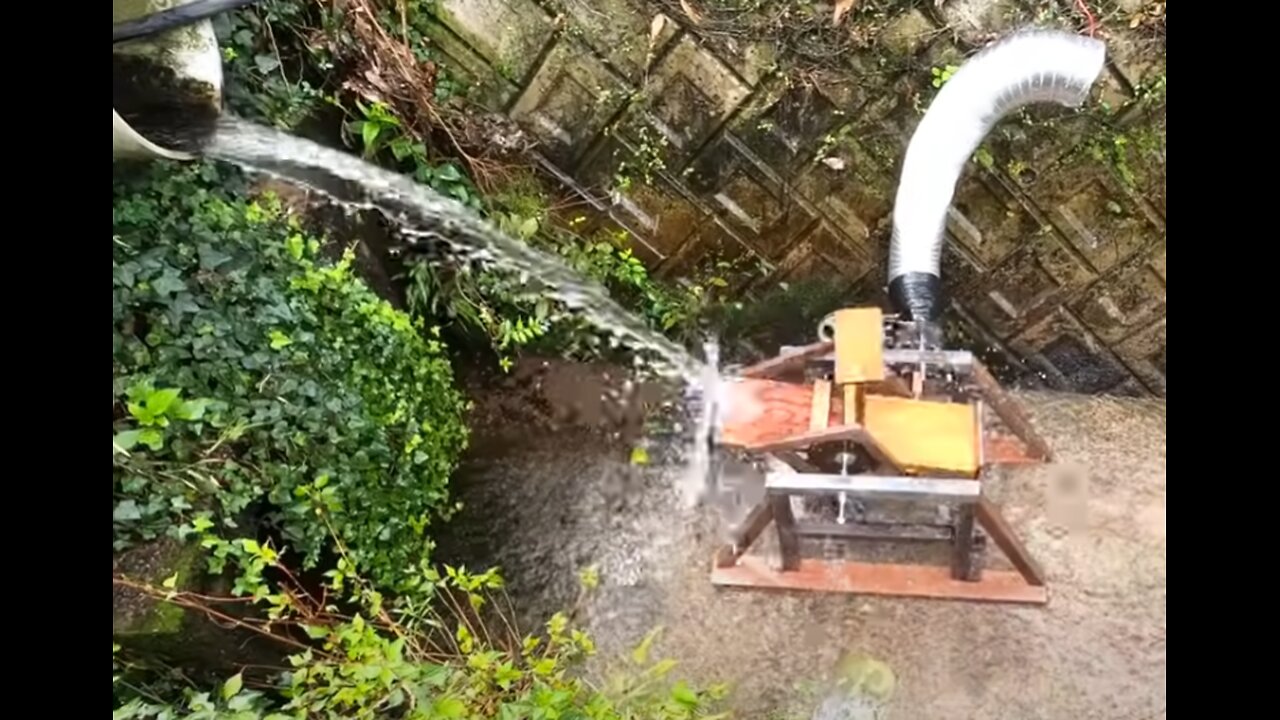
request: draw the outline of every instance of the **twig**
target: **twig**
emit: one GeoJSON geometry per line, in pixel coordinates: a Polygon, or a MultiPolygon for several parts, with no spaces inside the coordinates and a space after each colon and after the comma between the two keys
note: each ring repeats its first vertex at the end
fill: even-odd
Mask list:
{"type": "Polygon", "coordinates": [[[377,20],[376,16],[366,0],[355,0],[356,9],[364,16],[364,23],[357,22],[355,29],[365,35],[374,51],[386,50],[385,55],[395,62],[404,85],[413,89],[413,96],[407,99],[414,101],[419,109],[425,111],[431,124],[443,131],[461,157],[475,173],[477,160],[466,151],[450,126],[436,109],[434,102],[425,94],[427,89],[413,82],[417,74],[416,59],[411,63],[410,68],[406,67],[405,52],[412,56],[407,46],[390,38],[377,20]],[[370,32],[375,36],[369,38],[370,32]]]}
{"type": "Polygon", "coordinates": [[[288,637],[277,634],[244,620],[223,613],[200,603],[191,602],[184,599],[184,593],[163,592],[147,584],[130,580],[122,576],[113,576],[113,584],[139,591],[153,598],[182,607],[202,612],[211,617],[235,627],[243,628],[290,646],[303,650],[313,649],[312,647],[288,637]]]}
{"type": "Polygon", "coordinates": [[[277,62],[277,67],[286,86],[292,86],[285,73],[283,59],[279,51],[270,22],[263,17],[262,22],[265,28],[274,54],[277,62]]]}
{"type": "Polygon", "coordinates": [[[133,684],[121,678],[118,682],[132,690],[136,693],[147,698],[153,702],[160,705],[165,705],[166,703],[163,699],[143,688],[133,684]]]}
{"type": "Polygon", "coordinates": [[[1085,17],[1087,21],[1087,26],[1088,34],[1091,38],[1095,36],[1097,27],[1097,20],[1089,8],[1085,0],[1075,0],[1076,6],[1085,17]]]}
{"type": "Polygon", "coordinates": [[[511,639],[517,643],[522,639],[514,624],[514,611],[510,599],[505,590],[501,590],[500,595],[506,601],[508,608],[512,610],[512,615],[509,619],[507,614],[502,608],[498,607],[497,602],[493,601],[493,595],[487,591],[485,594],[489,597],[496,612],[504,624],[511,639]]]}

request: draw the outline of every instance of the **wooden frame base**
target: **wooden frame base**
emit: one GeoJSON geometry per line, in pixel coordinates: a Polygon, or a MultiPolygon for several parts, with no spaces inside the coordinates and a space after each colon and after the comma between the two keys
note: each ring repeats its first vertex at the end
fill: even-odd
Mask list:
{"type": "Polygon", "coordinates": [[[986,570],[978,581],[954,580],[948,567],[937,566],[827,561],[801,558],[797,569],[780,572],[770,567],[765,559],[757,556],[741,556],[733,567],[713,566],[711,580],[715,586],[828,592],[1037,605],[1047,604],[1048,594],[1046,586],[1029,584],[1018,572],[986,570]]]}
{"type": "Polygon", "coordinates": [[[884,319],[877,308],[843,309],[834,316],[834,339],[791,350],[739,372],[729,388],[732,398],[721,417],[719,443],[764,458],[766,493],[714,555],[713,585],[1040,605],[1048,601],[1045,575],[995,505],[982,496],[982,470],[993,465],[1045,462],[1051,453],[1020,407],[970,353],[915,349],[884,349],[884,319]],[[827,561],[801,557],[801,538],[836,537],[852,540],[947,542],[950,546],[951,566],[827,561]],[[950,506],[955,512],[942,522],[922,525],[858,520],[846,523],[845,503],[849,498],[871,501],[886,499],[950,506]],[[940,364],[965,375],[1008,428],[1008,434],[983,431],[983,402],[922,399],[925,364],[940,364]],[[807,494],[840,499],[840,522],[796,522],[790,498],[807,494]],[[770,524],[777,532],[781,568],[746,553],[770,524]],[[989,539],[1013,565],[1016,571],[987,571],[983,567],[989,539]],[[825,446],[825,450],[804,460],[794,451],[825,446]],[[919,366],[904,376],[890,373],[890,364],[902,372],[905,365],[919,366]],[[831,454],[833,443],[844,443],[844,456],[831,454]],[[803,373],[806,380],[782,378],[803,373]],[[858,463],[851,473],[849,455],[858,463]]]}

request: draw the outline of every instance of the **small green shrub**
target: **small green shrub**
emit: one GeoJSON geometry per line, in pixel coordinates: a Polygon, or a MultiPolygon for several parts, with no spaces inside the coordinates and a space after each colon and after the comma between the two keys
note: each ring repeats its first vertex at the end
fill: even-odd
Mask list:
{"type": "MultiPolygon", "coordinates": [[[[549,201],[539,180],[530,173],[515,176],[503,189],[488,196],[482,211],[502,232],[558,257],[585,279],[601,284],[615,301],[647,322],[650,327],[680,343],[693,344],[726,314],[729,304],[724,296],[736,266],[713,258],[677,284],[657,280],[628,246],[629,238],[625,231],[581,231],[585,217],[555,220],[549,209],[549,201]]],[[[514,274],[462,265],[454,267],[437,259],[409,258],[406,295],[413,312],[450,321],[452,331],[470,342],[490,343],[504,368],[511,366],[511,356],[524,348],[589,359],[607,354],[608,342],[579,315],[559,306],[540,289],[532,290],[514,274]]]]}
{"type": "Polygon", "coordinates": [[[263,0],[252,6],[216,16],[213,21],[223,59],[227,103],[235,113],[286,129],[296,128],[335,100],[324,85],[326,72],[334,68],[334,60],[326,43],[307,43],[308,28],[314,25],[333,25],[335,18],[325,4],[302,2],[295,0],[263,0]]]}
{"type": "Polygon", "coordinates": [[[377,296],[353,273],[351,251],[335,264],[318,259],[319,244],[270,196],[249,200],[239,176],[208,164],[179,168],[157,165],[113,186],[113,541],[116,548],[166,532],[181,536],[211,522],[231,527],[243,511],[258,505],[309,567],[327,547],[328,530],[316,518],[322,508],[348,547],[353,562],[381,586],[395,588],[411,582],[429,550],[428,524],[452,511],[445,485],[467,438],[461,417],[464,407],[439,340],[377,296]]]}
{"type": "MultiPolygon", "coordinates": [[[[568,613],[556,613],[538,634],[520,634],[508,612],[501,577],[495,572],[474,573],[446,566],[443,573],[425,570],[422,582],[390,604],[359,575],[342,553],[323,593],[303,586],[273,547],[244,539],[228,540],[206,533],[200,542],[210,551],[211,569],[239,571],[233,597],[221,598],[178,590],[170,583],[157,587],[117,575],[113,582],[168,604],[209,615],[274,639],[291,649],[285,672],[255,667],[220,681],[212,693],[180,675],[151,672],[127,650],[113,646],[113,717],[218,720],[354,719],[395,717],[408,719],[495,718],[502,720],[682,720],[724,718],[710,713],[727,692],[722,685],[699,690],[671,677],[675,661],[649,657],[658,629],[650,633],[624,660],[604,673],[586,674],[582,663],[597,652],[592,637],[571,625],[568,613]],[[247,597],[269,621],[232,619],[220,609],[247,597]]],[[[582,574],[583,600],[599,579],[591,572],[582,574]]]]}

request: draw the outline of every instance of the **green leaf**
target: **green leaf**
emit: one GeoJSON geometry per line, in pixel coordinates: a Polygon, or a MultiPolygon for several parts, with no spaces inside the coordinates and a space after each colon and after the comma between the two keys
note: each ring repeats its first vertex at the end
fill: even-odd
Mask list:
{"type": "Polygon", "coordinates": [[[647,663],[649,654],[653,643],[662,630],[660,626],[650,631],[643,639],[633,650],[631,654],[631,658],[637,665],[643,665],[647,663]]]}
{"type": "Polygon", "coordinates": [[[530,708],[523,703],[518,705],[513,703],[503,703],[499,708],[498,720],[525,720],[530,717],[530,708]]]}
{"type": "Polygon", "coordinates": [[[979,147],[975,152],[974,158],[980,165],[989,170],[994,166],[994,158],[991,152],[987,149],[983,147],[979,147]]]}
{"type": "Polygon", "coordinates": [[[397,161],[401,161],[413,154],[413,147],[411,141],[403,136],[392,141],[389,146],[394,157],[397,161]]]}
{"type": "Polygon", "coordinates": [[[677,662],[673,659],[669,658],[664,658],[653,665],[647,672],[654,677],[662,677],[668,674],[677,666],[677,662]]]}
{"type": "Polygon", "coordinates": [[[200,260],[200,266],[202,270],[210,271],[214,270],[231,259],[230,256],[215,249],[211,246],[207,244],[203,244],[198,247],[198,252],[200,260]]]}
{"type": "Polygon", "coordinates": [[[147,396],[145,400],[146,409],[154,416],[159,416],[164,415],[171,405],[178,397],[182,390],[175,388],[167,388],[154,391],[147,396]]]}
{"type": "Polygon", "coordinates": [[[382,129],[380,125],[374,122],[368,121],[361,122],[361,135],[363,144],[366,151],[370,150],[376,141],[382,129]]]}
{"type": "Polygon", "coordinates": [[[633,448],[630,455],[630,464],[640,466],[646,465],[650,462],[650,458],[646,448],[638,446],[633,448]]]}
{"type": "Polygon", "coordinates": [[[440,665],[427,663],[421,666],[423,682],[429,687],[434,688],[439,688],[444,686],[449,680],[452,674],[452,669],[447,665],[440,665]]]}
{"type": "Polygon", "coordinates": [[[118,451],[129,451],[138,443],[141,430],[135,429],[118,433],[113,436],[113,444],[118,451]]]}
{"type": "Polygon", "coordinates": [[[445,164],[435,168],[435,177],[439,180],[445,182],[456,182],[462,179],[463,176],[457,166],[450,164],[445,164]]]}
{"type": "Polygon", "coordinates": [[[138,441],[153,451],[158,451],[163,448],[164,436],[161,430],[152,427],[141,429],[138,439],[138,441]]]}
{"type": "Polygon", "coordinates": [[[224,685],[221,693],[224,700],[229,699],[237,695],[241,690],[243,683],[243,678],[241,672],[228,679],[224,685]]]}
{"type": "Polygon", "coordinates": [[[287,238],[286,243],[286,248],[291,257],[297,260],[301,260],[303,256],[305,245],[304,237],[298,234],[294,234],[287,238]]]}
{"type": "Polygon", "coordinates": [[[273,55],[259,54],[254,57],[255,65],[259,72],[266,74],[272,72],[280,66],[280,61],[273,55]]]}
{"type": "Polygon", "coordinates": [[[524,239],[532,238],[538,232],[539,224],[537,218],[531,217],[524,220],[519,227],[519,234],[524,239]]]}
{"type": "Polygon", "coordinates": [[[159,295],[163,297],[178,293],[186,288],[186,284],[182,278],[175,273],[166,272],[164,275],[155,279],[151,284],[152,289],[159,295]]]}
{"type": "Polygon", "coordinates": [[[292,339],[284,333],[278,330],[272,330],[269,334],[269,344],[271,349],[278,350],[288,346],[293,343],[292,339]]]}
{"type": "Polygon", "coordinates": [[[462,701],[456,698],[446,697],[436,701],[433,706],[433,717],[446,718],[463,718],[466,712],[466,706],[462,701]]]}
{"type": "Polygon", "coordinates": [[[153,423],[156,419],[155,413],[151,412],[143,402],[139,401],[137,402],[128,402],[127,407],[129,414],[141,423],[149,425],[153,423]]]}
{"type": "Polygon", "coordinates": [[[405,702],[406,696],[404,690],[401,688],[397,687],[388,695],[387,704],[388,708],[397,708],[405,702]]]}
{"type": "Polygon", "coordinates": [[[518,681],[523,677],[523,673],[519,670],[514,668],[509,661],[501,664],[494,674],[494,681],[504,690],[509,689],[511,685],[518,681]]]}
{"type": "Polygon", "coordinates": [[[178,573],[175,573],[166,578],[162,582],[162,586],[167,589],[173,589],[176,587],[178,579],[178,573]]]}
{"type": "Polygon", "coordinates": [[[174,414],[175,418],[187,421],[196,421],[201,420],[210,401],[207,399],[194,399],[181,402],[175,409],[174,414]]]}
{"type": "Polygon", "coordinates": [[[135,501],[131,499],[126,499],[117,504],[113,511],[113,520],[118,522],[133,521],[142,519],[142,514],[135,501]]]}
{"type": "Polygon", "coordinates": [[[678,702],[686,706],[691,707],[697,706],[699,701],[695,692],[684,682],[680,681],[672,688],[672,697],[678,702]]]}

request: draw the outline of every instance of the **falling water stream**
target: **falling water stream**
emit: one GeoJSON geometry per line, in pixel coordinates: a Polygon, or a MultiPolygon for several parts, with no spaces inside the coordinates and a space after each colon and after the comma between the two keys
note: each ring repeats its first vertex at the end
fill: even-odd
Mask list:
{"type": "Polygon", "coordinates": [[[275,129],[226,116],[202,149],[208,156],[318,191],[348,209],[378,211],[397,225],[406,236],[447,248],[452,255],[516,274],[541,288],[539,292],[578,313],[618,345],[628,348],[639,358],[648,356],[654,361],[647,366],[661,375],[682,382],[685,396],[684,417],[690,420],[684,457],[686,471],[679,484],[686,500],[695,501],[703,490],[711,455],[708,443],[715,414],[714,389],[717,379],[717,354],[714,342],[706,345],[707,362],[700,362],[680,346],[648,327],[644,322],[611,299],[604,288],[568,267],[557,257],[508,236],[467,207],[402,174],[383,169],[353,155],[275,129]]]}
{"type": "Polygon", "coordinates": [[[403,228],[405,233],[428,241],[445,242],[458,256],[479,261],[517,274],[543,286],[547,295],[580,313],[596,327],[632,350],[655,354],[666,372],[687,379],[699,378],[701,364],[676,344],[656,332],[612,300],[600,285],[580,276],[557,257],[509,237],[457,201],[444,196],[402,174],[382,169],[360,158],[275,129],[232,118],[223,119],[205,151],[210,156],[317,190],[349,208],[378,210],[403,228]]]}

